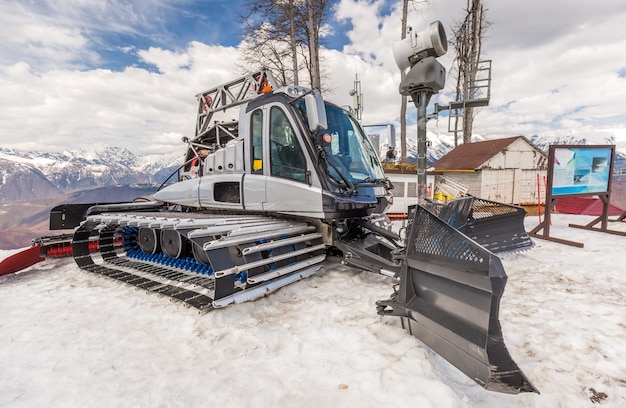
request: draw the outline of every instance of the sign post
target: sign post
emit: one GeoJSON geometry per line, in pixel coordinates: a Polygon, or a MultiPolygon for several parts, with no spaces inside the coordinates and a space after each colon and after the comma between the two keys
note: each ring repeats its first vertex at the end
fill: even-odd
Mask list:
{"type": "Polygon", "coordinates": [[[586,225],[569,224],[570,227],[578,228],[626,236],[626,232],[607,230],[612,173],[615,145],[550,145],[549,150],[547,180],[546,203],[544,220],[530,232],[530,236],[582,248],[584,244],[550,236],[551,212],[555,202],[558,198],[585,196],[598,196],[602,202],[603,208],[601,215],[586,225]],[[594,226],[601,222],[600,228],[594,226]],[[539,234],[542,229],[543,233],[539,234]]]}

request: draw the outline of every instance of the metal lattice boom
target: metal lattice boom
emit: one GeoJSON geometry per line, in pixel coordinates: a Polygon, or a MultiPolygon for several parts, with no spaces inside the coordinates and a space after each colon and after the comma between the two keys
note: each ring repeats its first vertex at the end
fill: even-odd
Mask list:
{"type": "Polygon", "coordinates": [[[265,69],[254,73],[248,74],[229,82],[208,90],[196,95],[199,102],[196,127],[196,137],[207,131],[214,113],[218,111],[224,111],[228,109],[242,104],[266,92],[266,87],[277,88],[277,83],[272,73],[265,69]]]}

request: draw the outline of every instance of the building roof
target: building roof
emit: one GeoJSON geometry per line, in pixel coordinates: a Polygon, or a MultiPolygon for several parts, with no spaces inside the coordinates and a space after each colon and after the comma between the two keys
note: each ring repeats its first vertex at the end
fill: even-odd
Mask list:
{"type": "Polygon", "coordinates": [[[456,170],[468,170],[472,171],[478,168],[484,163],[503,150],[518,139],[521,138],[530,143],[524,136],[516,136],[514,137],[504,138],[464,144],[458,146],[439,159],[433,166],[435,171],[456,170]]]}

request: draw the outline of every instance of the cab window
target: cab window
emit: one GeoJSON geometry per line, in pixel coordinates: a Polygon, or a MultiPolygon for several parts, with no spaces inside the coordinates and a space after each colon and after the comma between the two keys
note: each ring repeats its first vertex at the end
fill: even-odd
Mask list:
{"type": "Polygon", "coordinates": [[[292,127],[285,113],[281,108],[275,106],[270,109],[270,151],[271,175],[306,182],[306,161],[303,152],[292,127]]]}
{"type": "Polygon", "coordinates": [[[251,128],[250,130],[252,138],[251,146],[252,164],[252,174],[263,174],[263,143],[262,139],[263,127],[263,114],[261,108],[252,113],[251,122],[251,128]]]}

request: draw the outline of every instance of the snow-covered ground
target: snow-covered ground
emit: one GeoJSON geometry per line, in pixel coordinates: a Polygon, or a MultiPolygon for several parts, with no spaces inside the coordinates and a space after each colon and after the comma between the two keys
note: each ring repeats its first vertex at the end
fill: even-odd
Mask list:
{"type": "MultiPolygon", "coordinates": [[[[374,301],[387,298],[392,292],[390,279],[331,263],[313,276],[257,301],[199,315],[194,310],[83,271],[67,259],[42,263],[16,275],[0,277],[0,407],[185,407],[208,406],[233,407],[504,407],[594,407],[592,397],[600,401],[598,406],[626,407],[626,237],[568,228],[568,223],[586,224],[592,217],[554,215],[551,235],[585,243],[582,249],[539,240],[531,251],[501,256],[509,278],[499,314],[506,343],[513,358],[542,394],[508,395],[485,391],[400,328],[398,319],[377,316],[374,301]]],[[[626,231],[626,224],[611,223],[608,228],[626,231]]],[[[537,217],[528,217],[527,230],[537,225],[537,217]]]]}

